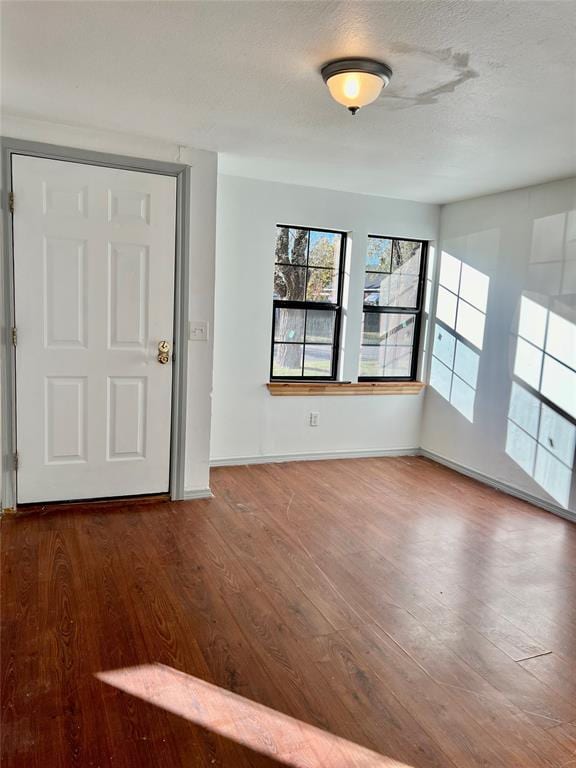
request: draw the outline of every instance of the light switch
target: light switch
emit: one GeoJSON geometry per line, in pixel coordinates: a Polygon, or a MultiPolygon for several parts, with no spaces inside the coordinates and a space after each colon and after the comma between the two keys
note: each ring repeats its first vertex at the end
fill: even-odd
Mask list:
{"type": "Polygon", "coordinates": [[[189,340],[194,341],[206,341],[208,338],[208,321],[189,321],[189,340]]]}

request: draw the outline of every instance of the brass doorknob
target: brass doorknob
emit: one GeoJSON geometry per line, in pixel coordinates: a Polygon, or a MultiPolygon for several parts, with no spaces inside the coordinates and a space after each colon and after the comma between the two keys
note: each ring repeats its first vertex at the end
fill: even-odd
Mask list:
{"type": "Polygon", "coordinates": [[[168,341],[163,340],[158,343],[158,352],[157,359],[160,364],[168,364],[169,360],[170,345],[168,341]]]}

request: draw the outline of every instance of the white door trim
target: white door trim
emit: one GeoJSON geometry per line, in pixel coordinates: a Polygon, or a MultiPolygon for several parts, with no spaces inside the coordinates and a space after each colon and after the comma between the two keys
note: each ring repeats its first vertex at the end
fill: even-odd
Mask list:
{"type": "Polygon", "coordinates": [[[16,425],[15,348],[12,341],[12,330],[15,322],[14,299],[14,266],[12,224],[9,197],[12,190],[12,156],[20,154],[51,159],[173,176],[177,179],[174,321],[174,353],[172,395],[170,483],[170,497],[174,500],[184,499],[186,404],[187,382],[187,344],[188,340],[190,243],[189,230],[190,186],[190,169],[187,165],[129,157],[2,137],[0,141],[2,170],[2,192],[3,256],[0,262],[2,339],[0,344],[1,366],[1,380],[2,490],[2,510],[14,510],[16,506],[16,473],[15,469],[16,437],[16,425]]]}

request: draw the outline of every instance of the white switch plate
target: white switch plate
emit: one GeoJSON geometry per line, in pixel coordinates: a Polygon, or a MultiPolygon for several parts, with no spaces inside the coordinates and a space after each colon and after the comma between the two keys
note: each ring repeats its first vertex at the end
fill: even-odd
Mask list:
{"type": "Polygon", "coordinates": [[[208,321],[189,321],[189,340],[194,341],[204,341],[208,340],[208,321]]]}
{"type": "Polygon", "coordinates": [[[310,426],[315,427],[319,426],[319,416],[320,416],[319,412],[310,412],[309,418],[309,422],[310,426]]]}

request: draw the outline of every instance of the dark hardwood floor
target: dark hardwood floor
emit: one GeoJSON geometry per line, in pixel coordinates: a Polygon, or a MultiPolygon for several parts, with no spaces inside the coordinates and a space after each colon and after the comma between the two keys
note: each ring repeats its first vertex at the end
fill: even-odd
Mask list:
{"type": "Polygon", "coordinates": [[[2,768],[130,768],[289,766],[297,768],[566,768],[576,766],[576,526],[418,457],[296,463],[215,469],[212,474],[213,499],[175,503],[163,502],[62,508],[2,519],[2,768]]]}

